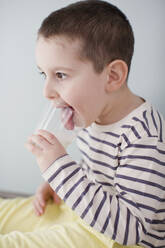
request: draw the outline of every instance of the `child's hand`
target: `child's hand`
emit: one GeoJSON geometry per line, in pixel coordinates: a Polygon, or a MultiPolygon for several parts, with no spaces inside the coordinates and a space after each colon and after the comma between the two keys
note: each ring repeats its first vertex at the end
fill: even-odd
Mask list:
{"type": "Polygon", "coordinates": [[[43,214],[45,210],[46,205],[46,201],[50,199],[51,198],[53,198],[53,202],[54,200],[55,204],[59,204],[61,203],[61,199],[58,196],[53,190],[47,182],[41,184],[38,188],[36,192],[35,197],[33,203],[35,213],[39,216],[43,214]]]}
{"type": "Polygon", "coordinates": [[[30,137],[25,145],[27,149],[33,153],[36,157],[37,162],[42,172],[48,168],[55,160],[62,156],[66,154],[66,152],[64,148],[58,140],[54,135],[45,130],[39,130],[38,129],[37,134],[35,134],[30,137]]]}

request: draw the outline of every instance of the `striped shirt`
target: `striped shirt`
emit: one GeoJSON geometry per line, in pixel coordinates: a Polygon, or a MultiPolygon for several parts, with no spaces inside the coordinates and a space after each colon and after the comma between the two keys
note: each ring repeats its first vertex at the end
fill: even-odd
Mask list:
{"type": "Polygon", "coordinates": [[[142,104],[123,119],[113,124],[101,126],[94,123],[89,127],[81,131],[77,140],[79,148],[82,154],[82,159],[80,163],[76,163],[68,154],[56,160],[43,174],[44,179],[47,180],[56,193],[87,223],[94,228],[119,243],[125,245],[129,245],[138,244],[142,246],[150,248],[154,247],[165,247],[165,122],[160,114],[147,101],[142,104]]]}

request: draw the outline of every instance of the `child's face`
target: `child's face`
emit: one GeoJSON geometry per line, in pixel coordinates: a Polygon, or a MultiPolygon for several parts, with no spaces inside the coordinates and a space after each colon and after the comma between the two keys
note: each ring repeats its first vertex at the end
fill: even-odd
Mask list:
{"type": "Polygon", "coordinates": [[[82,125],[82,124],[86,127],[90,125],[98,119],[101,124],[101,116],[105,106],[106,94],[104,85],[107,79],[107,75],[104,71],[99,74],[95,72],[92,63],[89,61],[82,61],[78,56],[78,52],[81,44],[77,41],[71,42],[65,38],[58,37],[49,39],[50,40],[40,37],[37,42],[36,49],[36,57],[37,65],[41,71],[45,76],[45,84],[43,93],[45,97],[54,102],[54,106],[55,105],[60,102],[61,107],[67,106],[71,106],[74,111],[74,121],[76,126],[82,125]]]}

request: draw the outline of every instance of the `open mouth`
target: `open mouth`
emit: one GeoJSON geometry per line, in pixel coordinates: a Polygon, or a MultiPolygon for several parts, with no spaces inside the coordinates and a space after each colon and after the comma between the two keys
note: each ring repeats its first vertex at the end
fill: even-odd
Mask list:
{"type": "Polygon", "coordinates": [[[53,105],[57,108],[60,108],[61,110],[61,121],[66,129],[68,130],[72,130],[76,128],[76,129],[82,127],[80,128],[84,128],[85,127],[84,122],[85,121],[81,118],[80,117],[79,113],[70,105],[65,102],[60,100],[61,101],[55,102],[57,103],[53,105]]]}
{"type": "Polygon", "coordinates": [[[61,120],[65,128],[69,130],[73,130],[75,126],[74,123],[74,111],[73,107],[69,106],[67,107],[63,107],[61,110],[61,120]]]}

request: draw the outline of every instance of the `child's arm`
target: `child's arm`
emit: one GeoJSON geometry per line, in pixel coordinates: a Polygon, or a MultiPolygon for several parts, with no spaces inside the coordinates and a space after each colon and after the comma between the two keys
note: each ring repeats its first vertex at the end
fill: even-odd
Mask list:
{"type": "Polygon", "coordinates": [[[158,242],[163,247],[165,239],[163,231],[165,227],[163,212],[165,195],[165,173],[164,175],[165,158],[164,143],[162,147],[157,147],[157,138],[145,138],[147,139],[137,141],[130,147],[125,148],[122,153],[120,160],[120,165],[117,170],[114,182],[114,187],[109,187],[109,190],[105,191],[102,186],[94,181],[89,180],[80,166],[73,161],[67,154],[57,160],[43,173],[43,177],[49,182],[51,186],[68,205],[83,219],[90,225],[95,228],[100,232],[104,233],[117,242],[121,244],[128,245],[139,244],[143,246],[150,247],[158,242]],[[149,144],[148,147],[144,148],[144,144],[149,144]],[[139,152],[139,157],[137,153],[136,146],[139,152]]]}
{"type": "Polygon", "coordinates": [[[46,204],[49,199],[52,198],[55,204],[60,204],[61,202],[61,200],[55,192],[50,186],[47,182],[44,182],[37,188],[34,200],[33,201],[33,205],[35,213],[39,216],[43,214],[45,210],[46,204]]]}
{"type": "MultiPolygon", "coordinates": [[[[134,149],[125,148],[121,161],[125,162],[118,168],[115,181],[115,187],[109,186],[109,190],[104,190],[102,185],[94,181],[91,181],[86,175],[78,163],[77,165],[67,154],[64,154],[64,150],[61,150],[63,156],[55,155],[56,162],[51,161],[51,166],[49,166],[52,158],[48,157],[49,161],[47,162],[46,158],[48,154],[53,156],[53,152],[50,147],[51,146],[60,154],[60,145],[53,139],[49,141],[49,145],[38,141],[40,146],[45,147],[38,151],[36,147],[33,152],[38,158],[38,163],[43,172],[43,176],[49,183],[55,192],[83,219],[90,225],[95,228],[100,232],[104,233],[119,243],[124,245],[137,244],[146,245],[145,241],[153,245],[157,240],[164,245],[164,234],[151,227],[151,222],[154,221],[154,216],[152,212],[152,209],[156,211],[161,210],[160,204],[163,197],[164,180],[161,181],[160,190],[157,186],[157,191],[156,193],[160,199],[148,198],[147,205],[149,209],[146,209],[145,202],[148,192],[151,192],[151,187],[150,183],[144,185],[143,179],[137,183],[135,182],[134,192],[131,192],[132,184],[133,182],[129,180],[128,169],[131,165],[135,165],[140,168],[144,161],[137,159],[137,154],[134,149]],[[142,197],[143,203],[139,205],[140,197],[142,197]],[[136,193],[138,190],[142,192],[141,196],[136,193]],[[119,180],[122,174],[127,176],[119,180]],[[131,190],[125,191],[124,187],[127,187],[131,190]],[[38,155],[42,153],[41,157],[38,155]]],[[[153,164],[153,156],[151,152],[151,149],[145,149],[145,156],[152,158],[146,162],[152,161],[150,162],[151,170],[157,171],[158,166],[157,162],[153,164]]],[[[155,147],[154,140],[150,139],[149,144],[155,147]]],[[[151,172],[149,172],[146,181],[150,182],[150,178],[151,172]]],[[[157,156],[156,161],[161,160],[156,152],[154,156],[157,156]]],[[[137,143],[131,147],[137,147],[141,145],[137,143]]],[[[132,177],[134,172],[129,171],[132,177]]],[[[165,164],[162,159],[162,165],[163,167],[165,164]]],[[[159,175],[159,182],[162,177],[159,175]]],[[[139,178],[141,175],[141,170],[139,173],[139,178]]]]}

